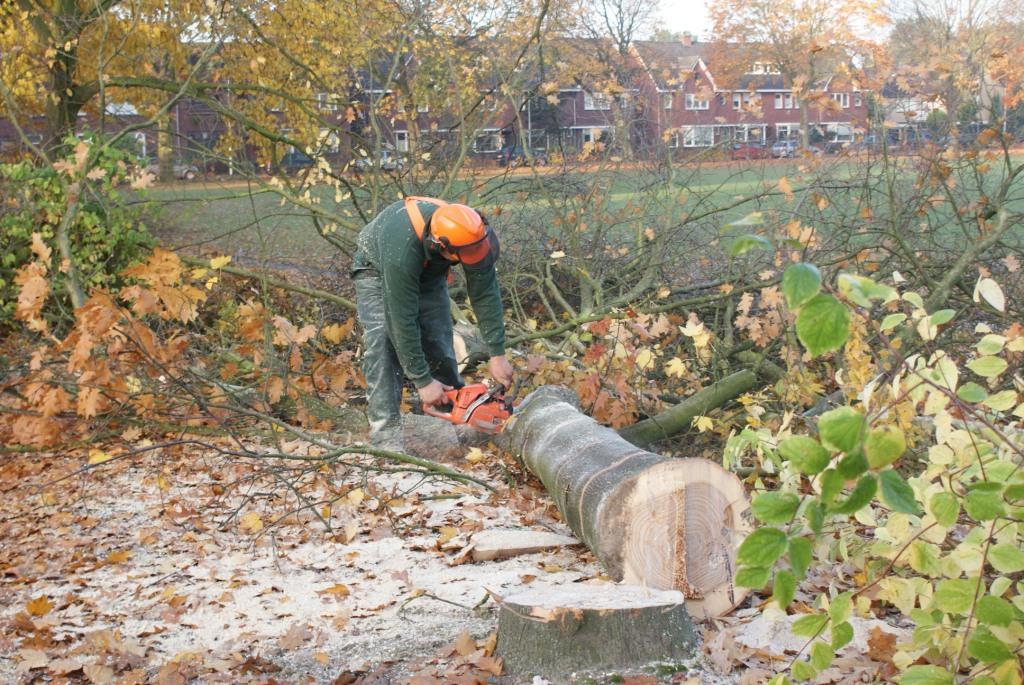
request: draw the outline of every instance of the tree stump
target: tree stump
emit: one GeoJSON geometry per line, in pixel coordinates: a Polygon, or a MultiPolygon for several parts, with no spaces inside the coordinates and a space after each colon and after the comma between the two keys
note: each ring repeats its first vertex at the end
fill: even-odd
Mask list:
{"type": "Polygon", "coordinates": [[[563,683],[574,673],[596,671],[636,669],[648,664],[681,660],[693,656],[695,641],[693,626],[685,608],[683,595],[675,591],[659,591],[640,587],[603,583],[540,587],[530,585],[500,600],[497,652],[502,658],[507,672],[518,677],[537,675],[563,683]]]}
{"type": "Polygon", "coordinates": [[[682,591],[691,614],[699,618],[722,615],[743,600],[748,591],[733,585],[736,549],[752,528],[749,501],[738,477],[711,461],[694,458],[668,458],[640,449],[579,411],[575,394],[564,388],[546,385],[524,400],[503,434],[531,471],[539,477],[573,532],[587,545],[614,579],[650,588],[682,591]]]}

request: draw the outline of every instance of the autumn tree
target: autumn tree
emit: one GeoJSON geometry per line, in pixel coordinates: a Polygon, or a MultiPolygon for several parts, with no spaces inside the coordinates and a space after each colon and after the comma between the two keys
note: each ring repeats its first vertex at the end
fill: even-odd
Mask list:
{"type": "Polygon", "coordinates": [[[781,2],[766,0],[726,0],[710,6],[714,37],[717,44],[713,61],[722,81],[737,82],[744,74],[751,73],[754,64],[760,64],[762,70],[779,74],[799,104],[801,137],[804,147],[809,143],[809,107],[824,100],[823,93],[828,78],[838,76],[855,81],[864,77],[858,72],[876,50],[876,46],[862,35],[885,20],[881,12],[882,3],[877,0],[785,0],[781,2]]]}

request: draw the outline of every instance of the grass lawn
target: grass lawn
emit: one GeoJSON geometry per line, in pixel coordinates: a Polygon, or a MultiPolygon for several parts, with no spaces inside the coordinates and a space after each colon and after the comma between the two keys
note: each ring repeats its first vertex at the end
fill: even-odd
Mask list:
{"type": "MultiPolygon", "coordinates": [[[[829,183],[848,181],[863,170],[856,162],[825,157],[817,178],[812,176],[801,163],[788,161],[721,163],[693,166],[680,165],[676,170],[673,187],[645,171],[635,169],[586,172],[500,175],[482,171],[478,177],[458,180],[453,196],[467,196],[470,203],[485,208],[492,217],[500,206],[502,216],[494,222],[500,228],[511,219],[520,225],[530,226],[524,219],[535,213],[541,217],[551,194],[571,195],[573,186],[582,188],[599,179],[604,186],[599,196],[610,210],[642,197],[649,201],[665,200],[666,211],[686,212],[692,214],[771,191],[771,195],[718,215],[712,220],[722,223],[739,219],[751,211],[781,207],[787,202],[778,191],[779,178],[787,177],[796,192],[827,177],[829,183]],[[688,200],[683,206],[677,202],[679,191],[686,189],[688,200]]],[[[240,264],[303,269],[315,272],[342,266],[348,261],[319,235],[308,212],[301,207],[284,203],[278,195],[238,181],[224,184],[197,182],[160,186],[149,191],[149,198],[159,210],[159,238],[169,247],[232,255],[240,264]]],[[[322,185],[311,192],[326,207],[356,216],[351,201],[335,203],[332,189],[322,185]]],[[[408,191],[428,195],[441,189],[427,186],[408,191]]],[[[838,202],[855,201],[851,194],[837,193],[838,202]]],[[[903,174],[900,182],[909,182],[911,173],[903,174]]],[[[354,218],[351,225],[358,227],[362,222],[354,218]]],[[[387,192],[398,198],[394,187],[387,192]]]]}

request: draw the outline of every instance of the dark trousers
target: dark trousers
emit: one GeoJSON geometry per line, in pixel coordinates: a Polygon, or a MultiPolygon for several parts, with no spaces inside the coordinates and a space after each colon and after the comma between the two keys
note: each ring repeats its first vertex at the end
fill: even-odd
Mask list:
{"type": "MultiPolygon", "coordinates": [[[[357,274],[354,283],[356,292],[357,316],[363,328],[363,370],[367,385],[368,410],[367,414],[372,434],[399,421],[404,374],[389,333],[389,317],[381,278],[372,272],[364,272],[357,274]]],[[[463,383],[460,376],[453,346],[453,328],[448,291],[446,281],[440,278],[421,287],[418,318],[421,335],[420,344],[434,378],[452,387],[461,387],[463,383]]]]}

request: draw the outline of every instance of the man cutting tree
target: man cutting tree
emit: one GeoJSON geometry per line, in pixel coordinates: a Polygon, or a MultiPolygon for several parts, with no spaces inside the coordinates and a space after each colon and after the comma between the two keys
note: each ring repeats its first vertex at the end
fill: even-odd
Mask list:
{"type": "Polygon", "coordinates": [[[358,318],[363,328],[363,369],[368,389],[368,416],[373,442],[381,442],[399,422],[403,375],[413,381],[424,405],[444,404],[447,390],[462,387],[453,345],[453,327],[447,286],[450,267],[461,263],[465,275],[468,294],[490,357],[489,371],[494,380],[509,387],[514,372],[505,354],[503,311],[495,267],[499,252],[498,238],[476,210],[461,204],[451,204],[432,198],[410,197],[390,205],[361,230],[352,270],[356,293],[358,318]]]}

